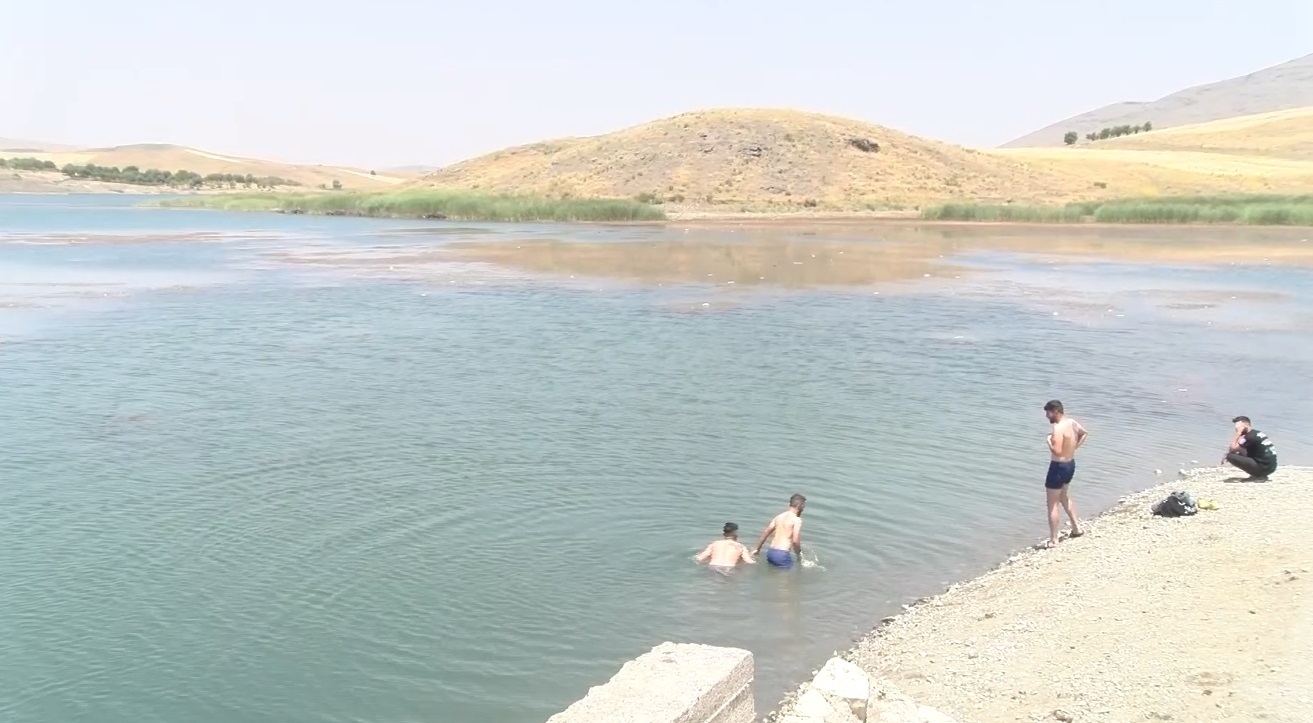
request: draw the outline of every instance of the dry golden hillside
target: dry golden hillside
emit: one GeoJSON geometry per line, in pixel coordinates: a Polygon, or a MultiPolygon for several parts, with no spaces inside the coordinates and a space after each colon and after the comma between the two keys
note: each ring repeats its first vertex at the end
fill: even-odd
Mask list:
{"type": "Polygon", "coordinates": [[[1074,147],[971,150],[848,119],[787,110],[728,109],[688,113],[596,137],[558,140],[508,149],[452,165],[423,177],[411,186],[469,188],[501,192],[555,196],[655,198],[679,210],[723,212],[804,210],[847,211],[899,209],[947,201],[1056,203],[1136,196],[1261,192],[1313,194],[1313,160],[1299,157],[1298,125],[1313,118],[1291,111],[1264,115],[1262,121],[1237,119],[1206,124],[1221,130],[1210,136],[1218,146],[1228,132],[1230,153],[1189,147],[1136,150],[1116,144],[1151,143],[1155,137],[1186,138],[1192,126],[1074,147]],[[1270,151],[1243,155],[1249,149],[1270,151]]]}
{"type": "MultiPolygon", "coordinates": [[[[1313,162],[1258,156],[1242,156],[1204,152],[1129,150],[1113,148],[1099,149],[1092,145],[1082,148],[1034,148],[996,149],[988,152],[1003,158],[1024,162],[1052,173],[1107,186],[1103,195],[1117,197],[1241,193],[1272,193],[1295,194],[1313,193],[1313,162]]],[[[1065,194],[1054,193],[1051,201],[1074,200],[1065,194]]]]}
{"type": "Polygon", "coordinates": [[[1026,148],[989,150],[999,157],[1026,162],[1052,172],[1104,183],[1119,196],[1140,196],[1231,193],[1313,193],[1313,108],[1299,108],[1175,127],[1111,139],[1080,143],[1072,148],[1026,148]]]}
{"type": "Polygon", "coordinates": [[[1109,149],[1200,152],[1247,156],[1257,156],[1306,161],[1313,161],[1313,106],[1188,125],[1088,143],[1086,147],[1093,149],[1109,149]]]}
{"type": "Polygon", "coordinates": [[[1028,163],[915,137],[890,129],[853,120],[788,110],[729,109],[688,113],[596,137],[552,141],[508,149],[450,166],[426,176],[415,185],[485,189],[498,192],[589,197],[656,197],[668,203],[761,210],[796,207],[841,210],[901,208],[955,197],[991,201],[1043,199],[1056,192],[1077,195],[1095,190],[1088,181],[1032,168],[1028,163]]]}
{"type": "Polygon", "coordinates": [[[113,147],[38,153],[23,153],[23,157],[33,157],[54,162],[58,166],[88,164],[120,168],[135,166],[143,170],[152,168],[171,171],[186,170],[205,175],[213,173],[252,175],[259,177],[274,176],[299,182],[306,188],[314,189],[322,185],[331,187],[333,180],[339,180],[345,188],[359,190],[381,190],[393,188],[412,179],[396,173],[380,173],[372,176],[368,170],[329,166],[292,164],[217,154],[186,147],[166,144],[140,144],[113,147]]]}

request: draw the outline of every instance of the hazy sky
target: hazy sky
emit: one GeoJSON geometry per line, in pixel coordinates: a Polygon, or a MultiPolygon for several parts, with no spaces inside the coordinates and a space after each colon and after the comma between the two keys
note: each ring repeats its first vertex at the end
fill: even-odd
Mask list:
{"type": "Polygon", "coordinates": [[[1115,101],[1152,99],[1187,86],[1231,77],[1313,52],[1313,0],[1098,0],[813,1],[665,0],[661,2],[482,0],[463,3],[411,0],[225,0],[219,3],[182,0],[0,0],[0,136],[80,144],[171,142],[217,151],[305,162],[336,162],[370,166],[445,163],[508,145],[567,135],[590,135],[705,106],[777,106],[840,114],[967,145],[995,145],[1067,116],[1115,101]]]}

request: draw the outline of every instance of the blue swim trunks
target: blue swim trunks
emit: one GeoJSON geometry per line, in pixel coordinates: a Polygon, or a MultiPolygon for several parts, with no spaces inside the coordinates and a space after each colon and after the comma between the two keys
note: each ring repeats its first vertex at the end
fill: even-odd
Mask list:
{"type": "Polygon", "coordinates": [[[1052,490],[1060,490],[1071,482],[1073,478],[1075,469],[1075,460],[1070,460],[1065,462],[1055,461],[1051,461],[1045,481],[1045,488],[1052,490]]]}
{"type": "Polygon", "coordinates": [[[784,569],[792,568],[793,564],[793,558],[790,551],[772,548],[768,548],[766,552],[766,561],[772,566],[784,569]]]}

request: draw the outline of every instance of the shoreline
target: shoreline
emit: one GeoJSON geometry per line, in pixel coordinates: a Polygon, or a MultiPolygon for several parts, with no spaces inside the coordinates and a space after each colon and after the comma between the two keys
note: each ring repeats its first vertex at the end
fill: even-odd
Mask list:
{"type": "Polygon", "coordinates": [[[674,212],[663,222],[646,222],[659,224],[686,223],[692,227],[760,224],[765,227],[786,227],[792,225],[877,226],[952,228],[1019,229],[1075,231],[1084,230],[1115,230],[1208,229],[1242,231],[1275,230],[1299,231],[1313,229],[1313,225],[1251,225],[1235,223],[1130,223],[1087,222],[1069,223],[1042,221],[975,221],[924,219],[918,217],[901,215],[843,214],[791,215],[785,214],[767,214],[683,215],[674,212]]]}
{"type": "MultiPolygon", "coordinates": [[[[1313,512],[1313,467],[1282,467],[1267,484],[1226,481],[1243,475],[1237,470],[1212,467],[1187,471],[1183,476],[1122,497],[1116,505],[1085,521],[1087,534],[1049,551],[1030,548],[1014,552],[986,573],[905,606],[902,613],[884,618],[827,666],[862,670],[870,680],[870,711],[881,709],[882,701],[911,700],[959,723],[1013,720],[1123,721],[1128,720],[1313,721],[1313,674],[1301,663],[1313,649],[1313,540],[1307,539],[1299,519],[1313,512]],[[1148,508],[1175,489],[1218,502],[1219,509],[1177,519],[1152,517],[1148,508]]],[[[817,722],[815,689],[829,691],[819,677],[791,691],[763,721],[817,722]]]]}
{"type": "MultiPolygon", "coordinates": [[[[1112,222],[1089,220],[1061,221],[929,219],[921,217],[917,211],[897,210],[875,211],[813,211],[803,210],[738,212],[734,211],[668,209],[661,205],[649,206],[666,217],[661,219],[573,220],[538,219],[531,222],[554,222],[596,224],[683,224],[717,226],[734,225],[788,226],[797,224],[820,225],[878,225],[950,228],[986,228],[1081,229],[1161,229],[1165,228],[1256,229],[1313,229],[1313,224],[1289,223],[1246,223],[1235,221],[1156,222],[1140,221],[1112,222]]],[[[98,195],[140,197],[144,200],[159,196],[198,197],[213,199],[243,195],[227,189],[184,189],[82,180],[70,181],[62,188],[33,189],[37,184],[25,185],[20,182],[0,182],[0,194],[36,196],[98,195]]],[[[318,216],[475,221],[480,219],[458,217],[446,218],[441,214],[382,214],[358,213],[335,209],[327,211],[310,210],[278,211],[271,209],[227,209],[208,206],[208,202],[200,202],[190,208],[208,210],[241,210],[245,212],[277,212],[318,216]]],[[[316,192],[304,188],[287,188],[264,192],[282,197],[316,192]]],[[[624,201],[624,199],[593,199],[599,201],[624,201]]],[[[387,193],[387,191],[369,191],[365,193],[387,193]]]]}

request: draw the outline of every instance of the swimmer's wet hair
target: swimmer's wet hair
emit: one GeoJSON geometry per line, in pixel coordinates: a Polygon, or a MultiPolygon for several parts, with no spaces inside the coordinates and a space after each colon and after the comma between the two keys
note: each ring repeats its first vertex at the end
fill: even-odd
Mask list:
{"type": "Polygon", "coordinates": [[[806,498],[801,494],[795,494],[791,496],[789,502],[790,506],[796,506],[801,503],[806,503],[806,498]]]}
{"type": "Polygon", "coordinates": [[[1044,406],[1044,411],[1051,412],[1064,413],[1064,408],[1062,402],[1055,399],[1047,402],[1044,406]]]}
{"type": "Polygon", "coordinates": [[[727,536],[736,533],[739,529],[739,525],[735,523],[731,522],[726,522],[723,527],[723,534],[727,536]]]}
{"type": "Polygon", "coordinates": [[[1242,422],[1246,424],[1252,424],[1251,420],[1246,416],[1241,415],[1233,418],[1232,423],[1237,423],[1242,422]]]}

